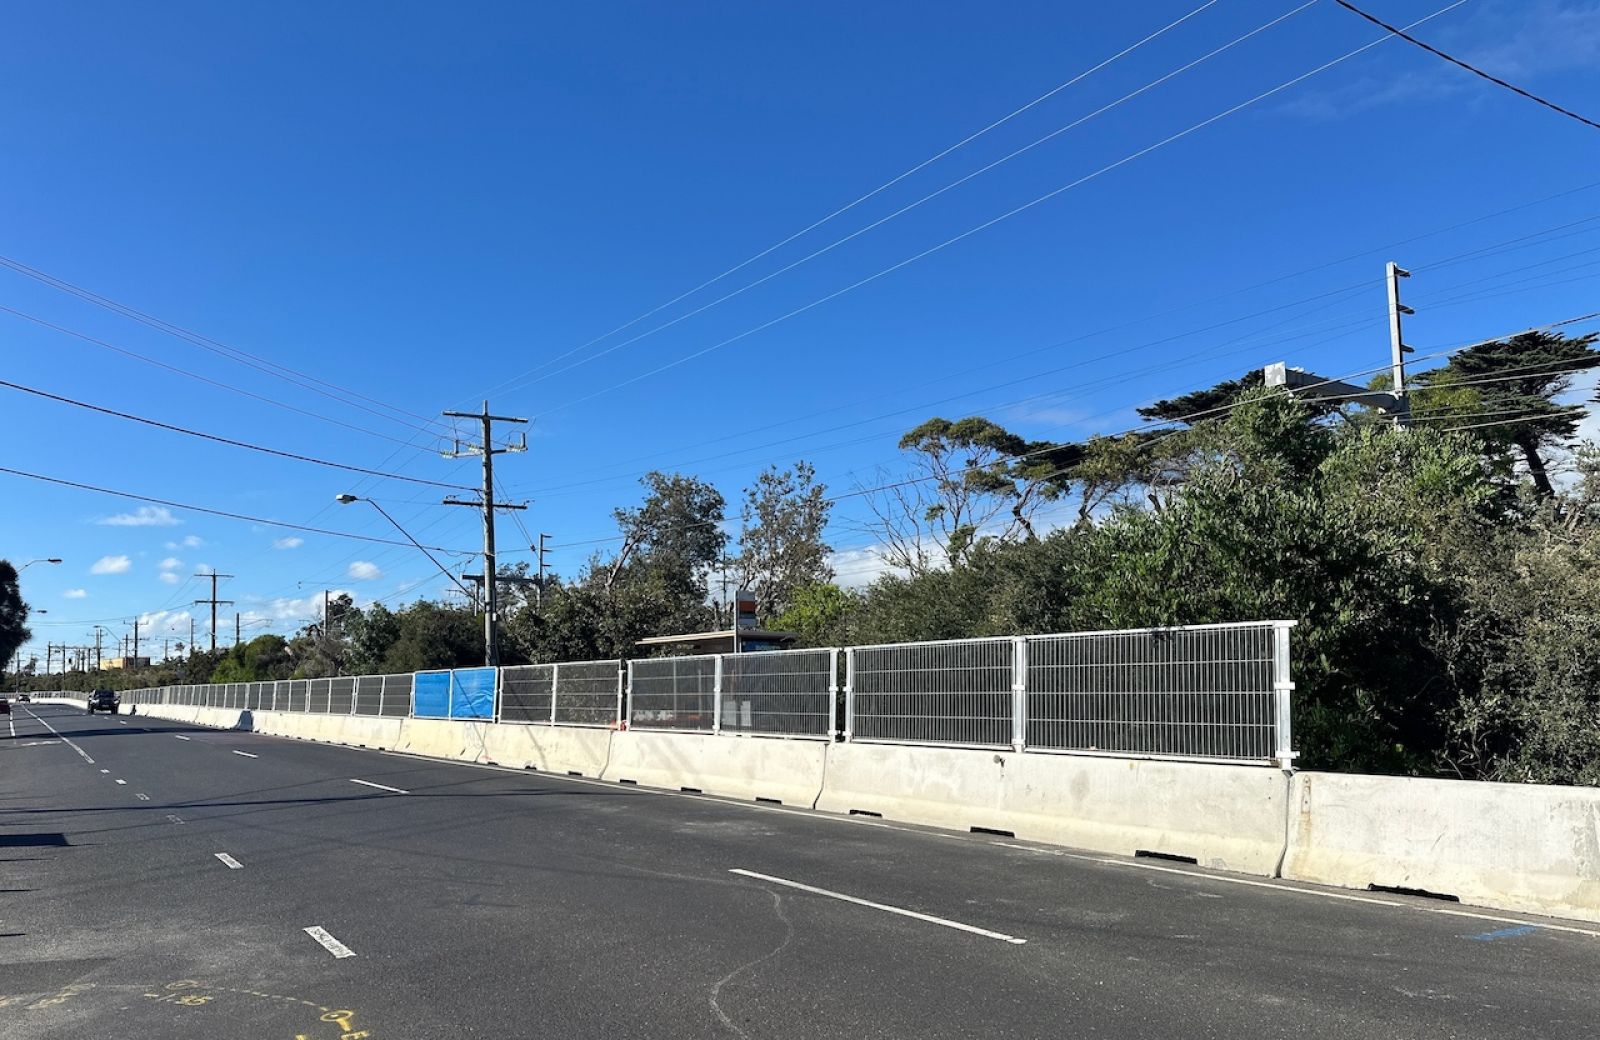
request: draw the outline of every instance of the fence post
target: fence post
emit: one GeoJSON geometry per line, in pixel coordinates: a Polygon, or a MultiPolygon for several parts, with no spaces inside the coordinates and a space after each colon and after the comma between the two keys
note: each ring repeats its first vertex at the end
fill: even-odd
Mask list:
{"type": "Polygon", "coordinates": [[[1019,753],[1025,750],[1027,733],[1027,669],[1028,645],[1026,637],[1014,637],[1012,641],[1012,750],[1019,753]]]}
{"type": "Polygon", "coordinates": [[[713,695],[713,735],[720,735],[722,727],[722,696],[724,680],[724,655],[718,654],[714,658],[713,695]]]}
{"type": "Polygon", "coordinates": [[[848,742],[852,739],[854,731],[855,713],[855,692],[856,652],[855,648],[847,648],[845,652],[846,669],[845,690],[845,718],[842,736],[844,741],[848,742]]]}
{"type": "Polygon", "coordinates": [[[631,727],[631,715],[633,708],[633,702],[632,693],[634,681],[633,661],[629,659],[626,663],[626,685],[620,668],[618,672],[618,718],[620,728],[626,729],[631,727]]]}
{"type": "Polygon", "coordinates": [[[552,663],[551,667],[550,714],[550,724],[553,726],[557,724],[557,697],[559,682],[559,663],[552,663]]]}
{"type": "Polygon", "coordinates": [[[839,653],[838,648],[829,648],[830,660],[828,692],[829,696],[829,722],[828,737],[830,741],[836,739],[839,728],[838,707],[839,679],[838,673],[839,653]]]}
{"type": "Polygon", "coordinates": [[[1293,747],[1292,724],[1292,693],[1295,687],[1291,677],[1290,632],[1296,621],[1279,621],[1273,623],[1273,682],[1275,713],[1275,758],[1279,767],[1286,770],[1292,769],[1297,753],[1293,747]]]}

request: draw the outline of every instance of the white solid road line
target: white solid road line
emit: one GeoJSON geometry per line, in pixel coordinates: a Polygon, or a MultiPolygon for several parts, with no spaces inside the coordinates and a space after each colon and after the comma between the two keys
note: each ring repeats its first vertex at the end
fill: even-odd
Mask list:
{"type": "Polygon", "coordinates": [[[44,725],[53,734],[62,740],[84,759],[89,764],[94,765],[94,759],[75,743],[55,729],[47,720],[36,715],[30,709],[29,716],[44,725]]]}
{"type": "Polygon", "coordinates": [[[175,734],[176,739],[183,740],[187,741],[191,739],[190,737],[182,735],[175,734]]]}
{"type": "Polygon", "coordinates": [[[10,735],[13,739],[16,735],[14,718],[8,717],[8,722],[10,735]]]}
{"type": "Polygon", "coordinates": [[[408,791],[364,780],[356,779],[351,779],[350,782],[395,793],[404,795],[409,793],[408,791]]]}
{"type": "Polygon", "coordinates": [[[238,750],[233,750],[232,753],[236,755],[249,758],[258,758],[258,755],[238,750]]]}
{"type": "Polygon", "coordinates": [[[357,956],[354,952],[334,937],[319,925],[302,929],[336,958],[345,958],[357,956]]]}
{"type": "Polygon", "coordinates": [[[793,881],[737,868],[728,871],[731,873],[820,895],[858,905],[1018,945],[1025,944],[1027,940],[939,917],[870,901],[793,881]]]}
{"type": "Polygon", "coordinates": [[[214,853],[215,857],[230,869],[242,869],[244,865],[227,853],[224,852],[214,853]]]}

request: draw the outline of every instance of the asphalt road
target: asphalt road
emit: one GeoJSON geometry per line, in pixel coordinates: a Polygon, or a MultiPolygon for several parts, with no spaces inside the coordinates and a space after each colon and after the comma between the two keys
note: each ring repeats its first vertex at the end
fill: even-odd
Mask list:
{"type": "Polygon", "coordinates": [[[1593,1037],[1600,1034],[1600,926],[1471,911],[1458,906],[1239,878],[1179,864],[1134,861],[792,810],[190,727],[143,717],[88,716],[67,706],[19,705],[9,724],[0,716],[0,1036],[7,1038],[190,1038],[581,1038],[1438,1037],[1593,1037]]]}

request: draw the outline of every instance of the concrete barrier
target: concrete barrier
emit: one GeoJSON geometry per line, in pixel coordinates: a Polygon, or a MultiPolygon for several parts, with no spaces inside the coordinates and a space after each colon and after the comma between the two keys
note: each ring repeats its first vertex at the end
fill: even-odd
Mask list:
{"type": "Polygon", "coordinates": [[[610,764],[603,773],[604,779],[672,790],[688,789],[727,797],[776,801],[791,805],[813,806],[821,790],[828,743],[817,741],[630,730],[614,734],[610,764]]]}
{"type": "Polygon", "coordinates": [[[486,727],[482,749],[484,762],[516,768],[532,768],[540,771],[596,778],[601,776],[610,758],[613,733],[608,729],[502,723],[486,727]]]}
{"type": "Polygon", "coordinates": [[[1283,877],[1353,888],[1383,887],[1426,891],[1479,905],[1600,921],[1600,789],[1307,772],[1293,777],[1290,837],[1283,877]]]}
{"type": "Polygon", "coordinates": [[[864,814],[958,830],[1000,831],[1023,839],[1129,856],[1144,853],[1192,860],[1203,866],[1274,877],[1284,850],[1288,777],[1271,768],[960,749],[850,743],[829,746],[826,779],[816,807],[826,811],[864,814]]]}
{"type": "Polygon", "coordinates": [[[402,723],[397,750],[423,756],[470,762],[484,762],[484,730],[489,724],[454,720],[405,718],[402,723]]]}

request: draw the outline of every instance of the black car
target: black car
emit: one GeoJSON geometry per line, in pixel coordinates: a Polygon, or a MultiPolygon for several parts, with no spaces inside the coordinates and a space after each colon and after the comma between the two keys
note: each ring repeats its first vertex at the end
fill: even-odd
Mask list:
{"type": "Polygon", "coordinates": [[[22,693],[19,697],[19,702],[26,703],[31,702],[31,698],[30,694],[26,693],[22,693]]]}
{"type": "Polygon", "coordinates": [[[120,706],[120,696],[113,690],[96,690],[89,697],[87,707],[88,713],[92,714],[97,711],[105,711],[116,714],[120,706]]]}

